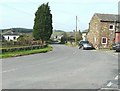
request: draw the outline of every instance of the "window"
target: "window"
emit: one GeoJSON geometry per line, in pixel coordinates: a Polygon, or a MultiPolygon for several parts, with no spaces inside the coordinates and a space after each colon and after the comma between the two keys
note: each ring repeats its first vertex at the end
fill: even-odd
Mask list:
{"type": "Polygon", "coordinates": [[[110,30],[114,30],[114,25],[110,24],[109,29],[110,30]]]}
{"type": "Polygon", "coordinates": [[[102,37],[102,42],[101,40],[102,44],[107,44],[107,38],[106,37],[102,37]]]}
{"type": "Polygon", "coordinates": [[[8,39],[9,41],[9,37],[8,35],[8,39]]]}
{"type": "Polygon", "coordinates": [[[14,41],[16,38],[17,37],[13,37],[14,41]]]}
{"type": "Polygon", "coordinates": [[[97,42],[97,38],[95,36],[93,40],[94,42],[95,44],[97,42]]]}

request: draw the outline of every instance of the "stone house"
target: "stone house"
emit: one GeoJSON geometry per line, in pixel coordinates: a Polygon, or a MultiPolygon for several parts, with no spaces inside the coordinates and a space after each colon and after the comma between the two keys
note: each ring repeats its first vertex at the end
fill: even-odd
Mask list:
{"type": "Polygon", "coordinates": [[[118,17],[118,15],[112,14],[105,14],[95,13],[90,21],[89,26],[89,31],[87,37],[88,41],[90,41],[93,45],[95,48],[107,48],[111,47],[111,46],[115,41],[115,35],[116,27],[115,29],[117,19],[118,17]]]}

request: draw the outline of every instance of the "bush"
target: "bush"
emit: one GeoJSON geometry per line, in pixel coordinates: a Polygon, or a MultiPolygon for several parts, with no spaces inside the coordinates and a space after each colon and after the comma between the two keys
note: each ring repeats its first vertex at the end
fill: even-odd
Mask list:
{"type": "Polygon", "coordinates": [[[26,50],[31,50],[43,48],[47,47],[47,45],[35,45],[33,46],[21,47],[19,47],[7,48],[0,49],[1,52],[2,50],[2,53],[11,52],[19,51],[26,50]]]}

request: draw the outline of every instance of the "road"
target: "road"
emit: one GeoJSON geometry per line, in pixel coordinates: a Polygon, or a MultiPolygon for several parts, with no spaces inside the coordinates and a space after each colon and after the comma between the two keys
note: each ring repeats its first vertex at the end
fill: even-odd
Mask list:
{"type": "Polygon", "coordinates": [[[114,79],[118,72],[118,59],[117,55],[114,54],[101,51],[89,50],[79,50],[78,48],[70,47],[63,45],[59,45],[55,44],[57,45],[53,45],[53,51],[46,53],[37,54],[25,56],[11,58],[7,58],[2,60],[2,73],[1,72],[0,74],[2,74],[2,84],[3,89],[97,89],[103,87],[107,85],[109,81],[114,79]]]}

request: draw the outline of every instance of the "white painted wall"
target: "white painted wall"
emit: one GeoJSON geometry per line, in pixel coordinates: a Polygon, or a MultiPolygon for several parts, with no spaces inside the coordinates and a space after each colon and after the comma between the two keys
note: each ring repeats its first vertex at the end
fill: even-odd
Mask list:
{"type": "Polygon", "coordinates": [[[10,40],[17,41],[17,37],[18,39],[19,35],[3,35],[5,39],[5,40],[9,40],[10,42],[10,40]],[[15,40],[14,38],[15,36],[15,40]]]}
{"type": "Polygon", "coordinates": [[[82,33],[83,42],[84,41],[88,40],[87,39],[87,34],[86,33],[82,33]]]}

